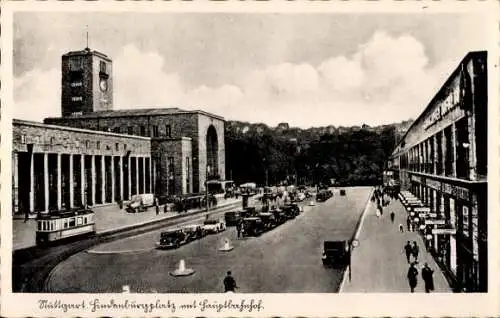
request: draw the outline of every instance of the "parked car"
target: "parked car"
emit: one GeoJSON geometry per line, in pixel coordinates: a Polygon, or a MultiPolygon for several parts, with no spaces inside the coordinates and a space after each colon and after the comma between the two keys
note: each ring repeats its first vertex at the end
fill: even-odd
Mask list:
{"type": "Polygon", "coordinates": [[[150,193],[146,194],[139,194],[132,196],[130,201],[128,202],[126,210],[127,212],[134,213],[146,211],[148,207],[154,206],[155,202],[155,199],[154,194],[150,193]]]}
{"type": "Polygon", "coordinates": [[[322,259],[324,265],[329,266],[336,267],[340,267],[347,266],[349,262],[350,252],[350,247],[348,241],[324,241],[324,249],[322,259]]]}
{"type": "Polygon", "coordinates": [[[320,202],[326,201],[333,196],[333,194],[331,190],[320,190],[317,195],[316,198],[317,201],[320,202]]]}
{"type": "Polygon", "coordinates": [[[193,224],[191,225],[187,225],[182,228],[182,229],[186,235],[188,241],[192,241],[201,238],[206,235],[205,230],[204,230],[202,225],[197,224],[193,224]]]}
{"type": "Polygon", "coordinates": [[[204,221],[203,226],[203,230],[207,233],[217,233],[225,230],[226,226],[225,222],[221,219],[208,219],[204,221]]]}
{"type": "Polygon", "coordinates": [[[157,248],[162,248],[166,249],[171,248],[177,248],[186,243],[189,241],[185,231],[182,229],[174,229],[166,231],[165,231],[160,234],[160,241],[156,243],[157,248]]]}
{"type": "Polygon", "coordinates": [[[226,212],[224,216],[226,226],[235,226],[241,219],[241,212],[239,211],[228,211],[230,212],[226,212]]]}
{"type": "Polygon", "coordinates": [[[277,226],[277,223],[273,213],[265,212],[261,213],[259,213],[258,217],[261,219],[263,226],[265,230],[271,229],[277,226]]]}
{"type": "Polygon", "coordinates": [[[250,217],[248,218],[244,218],[243,221],[243,236],[258,236],[264,232],[264,226],[261,219],[258,217],[250,217]]]}

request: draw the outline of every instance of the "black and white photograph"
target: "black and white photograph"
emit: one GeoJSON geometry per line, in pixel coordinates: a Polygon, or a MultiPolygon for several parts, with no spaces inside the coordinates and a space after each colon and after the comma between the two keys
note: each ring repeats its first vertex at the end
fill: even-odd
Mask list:
{"type": "MultiPolygon", "coordinates": [[[[96,6],[75,3],[62,6],[8,4],[2,23],[3,39],[2,64],[2,83],[2,129],[8,128],[2,151],[2,287],[4,310],[24,312],[13,300],[28,297],[38,315],[108,315],[143,315],[264,315],[267,295],[295,299],[316,295],[342,303],[342,297],[380,295],[379,301],[390,307],[389,296],[397,297],[400,306],[415,299],[420,306],[470,294],[478,305],[498,297],[496,242],[497,229],[498,121],[498,25],[498,3],[448,6],[423,2],[406,10],[387,9],[370,12],[363,5],[336,12],[331,6],[257,6],[244,3],[240,8],[209,5],[207,10],[158,3],[96,6]],[[160,295],[178,297],[205,296],[182,304],[160,295]],[[127,298],[136,296],[151,301],[149,306],[127,298]]],[[[274,313],[296,306],[283,298],[274,313]]],[[[327,316],[341,316],[335,308],[325,303],[327,316]]],[[[468,308],[458,302],[450,308],[468,308]]],[[[358,308],[349,307],[353,316],[358,308]]]]}

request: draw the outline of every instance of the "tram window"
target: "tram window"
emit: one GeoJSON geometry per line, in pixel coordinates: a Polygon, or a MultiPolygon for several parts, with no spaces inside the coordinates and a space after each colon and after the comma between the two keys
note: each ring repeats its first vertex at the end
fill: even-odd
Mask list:
{"type": "Polygon", "coordinates": [[[68,226],[67,220],[64,220],[64,228],[65,230],[68,226]]]}
{"type": "Polygon", "coordinates": [[[87,223],[87,218],[85,216],[84,221],[85,226],[87,223]]]}
{"type": "Polygon", "coordinates": [[[38,225],[38,231],[41,231],[41,223],[39,220],[38,225]]]}
{"type": "Polygon", "coordinates": [[[75,225],[75,218],[71,218],[69,221],[69,225],[70,227],[74,227],[75,225]]]}
{"type": "Polygon", "coordinates": [[[44,220],[42,223],[42,230],[45,231],[46,229],[46,223],[44,220]]]}
{"type": "Polygon", "coordinates": [[[53,231],[54,229],[54,225],[52,221],[50,224],[50,231],[53,231]]]}

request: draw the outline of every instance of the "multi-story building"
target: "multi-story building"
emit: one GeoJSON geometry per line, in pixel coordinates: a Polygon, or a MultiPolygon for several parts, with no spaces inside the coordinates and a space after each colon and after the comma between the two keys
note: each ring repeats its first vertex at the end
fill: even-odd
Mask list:
{"type": "Polygon", "coordinates": [[[429,246],[455,285],[462,290],[472,292],[476,291],[483,292],[487,291],[488,270],[487,237],[487,139],[487,115],[488,111],[487,84],[487,52],[470,52],[464,58],[421,114],[410,127],[393,152],[389,165],[399,179],[403,190],[408,190],[418,197],[431,210],[425,221],[426,227],[425,231],[429,246]]]}
{"type": "Polygon", "coordinates": [[[112,60],[104,54],[87,49],[72,52],[62,55],[61,108],[62,118],[45,118],[44,124],[17,120],[13,121],[13,172],[14,212],[41,212],[81,205],[83,201],[90,205],[110,203],[129,199],[132,194],[153,192],[157,195],[174,195],[203,192],[208,179],[225,179],[224,118],[199,110],[188,111],[176,108],[113,110],[113,85],[112,60]]]}

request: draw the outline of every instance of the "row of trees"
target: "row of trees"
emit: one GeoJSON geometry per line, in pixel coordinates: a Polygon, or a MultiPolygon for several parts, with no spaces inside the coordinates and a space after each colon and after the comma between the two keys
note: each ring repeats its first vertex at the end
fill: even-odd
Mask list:
{"type": "Polygon", "coordinates": [[[292,183],[305,184],[315,184],[319,182],[328,182],[331,178],[342,184],[355,185],[373,185],[381,182],[382,172],[388,158],[395,146],[396,139],[394,126],[389,125],[377,130],[359,129],[349,129],[340,133],[336,132],[323,134],[295,128],[293,130],[247,129],[252,124],[245,124],[246,129],[235,129],[239,124],[233,122],[226,126],[225,138],[226,156],[226,175],[234,180],[236,184],[247,182],[255,182],[261,185],[274,185],[286,180],[292,183]]]}

